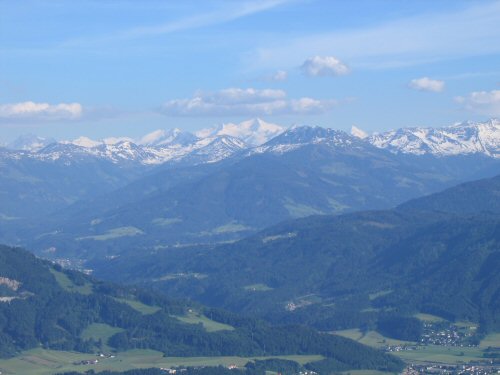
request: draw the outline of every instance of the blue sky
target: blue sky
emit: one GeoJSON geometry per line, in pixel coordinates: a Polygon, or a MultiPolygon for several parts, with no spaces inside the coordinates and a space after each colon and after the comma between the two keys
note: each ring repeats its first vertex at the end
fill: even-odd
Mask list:
{"type": "Polygon", "coordinates": [[[179,127],[188,130],[195,130],[224,122],[238,122],[255,116],[283,125],[308,124],[348,130],[355,125],[369,132],[408,126],[441,126],[464,120],[481,120],[500,116],[500,1],[340,0],[243,0],[239,1],[79,0],[0,0],[0,141],[6,142],[21,134],[30,133],[59,138],[70,138],[84,135],[96,138],[121,135],[137,137],[155,129],[179,127]]]}

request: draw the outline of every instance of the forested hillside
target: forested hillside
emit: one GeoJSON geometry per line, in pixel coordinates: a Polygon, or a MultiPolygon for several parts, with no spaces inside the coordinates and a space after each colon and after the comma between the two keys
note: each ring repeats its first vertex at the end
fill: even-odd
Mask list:
{"type": "Polygon", "coordinates": [[[2,296],[0,303],[0,353],[2,357],[14,356],[23,350],[38,347],[60,350],[74,350],[82,352],[97,352],[107,347],[116,352],[135,348],[159,350],[169,356],[187,357],[192,356],[267,356],[289,354],[316,354],[332,360],[339,369],[358,368],[397,369],[402,365],[400,361],[390,356],[338,336],[319,333],[310,328],[298,326],[272,326],[257,319],[245,318],[220,310],[205,308],[199,305],[165,299],[156,294],[96,281],[80,273],[65,271],[37,258],[23,250],[2,246],[0,250],[0,284],[2,296]],[[98,324],[113,333],[104,342],[87,336],[88,330],[98,324]],[[212,325],[218,324],[219,329],[210,330],[203,324],[203,320],[209,320],[212,325]],[[195,312],[200,319],[198,323],[192,320],[195,312]]]}
{"type": "Polygon", "coordinates": [[[483,331],[500,328],[500,274],[500,213],[493,197],[497,194],[500,177],[461,186],[405,204],[393,210],[364,212],[338,216],[318,216],[287,222],[235,243],[214,247],[152,250],[148,253],[127,256],[95,264],[97,274],[131,282],[143,282],[174,295],[190,296],[206,304],[225,307],[234,311],[256,314],[275,321],[298,322],[310,324],[324,330],[376,325],[377,321],[388,316],[409,316],[418,312],[429,312],[452,320],[462,319],[480,323],[483,331]],[[110,276],[110,269],[119,271],[110,276]],[[467,197],[476,203],[471,205],[467,197]]]}

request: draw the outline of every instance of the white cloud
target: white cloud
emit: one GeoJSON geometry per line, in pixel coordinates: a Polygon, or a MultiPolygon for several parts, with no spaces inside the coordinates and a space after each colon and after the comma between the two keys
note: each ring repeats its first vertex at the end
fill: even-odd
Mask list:
{"type": "Polygon", "coordinates": [[[409,87],[416,90],[423,91],[440,92],[444,90],[445,82],[441,80],[437,80],[431,79],[427,77],[423,77],[421,78],[410,80],[409,87]]]}
{"type": "Polygon", "coordinates": [[[290,101],[290,106],[291,112],[299,114],[318,113],[323,113],[327,111],[339,103],[335,100],[319,100],[307,97],[304,97],[299,99],[290,101]]]}
{"type": "Polygon", "coordinates": [[[301,69],[304,74],[311,76],[334,76],[345,75],[349,73],[350,69],[345,64],[335,57],[331,56],[315,56],[308,59],[302,64],[301,69]]]}
{"type": "Polygon", "coordinates": [[[37,103],[30,101],[7,104],[0,104],[0,120],[7,121],[25,120],[44,121],[48,121],[52,120],[56,121],[63,120],[72,120],[79,119],[82,115],[83,109],[80,103],[61,103],[57,104],[41,103],[37,103]]]}
{"type": "Polygon", "coordinates": [[[493,90],[491,91],[483,91],[473,92],[465,97],[460,96],[455,98],[455,101],[461,104],[466,109],[483,115],[496,117],[500,115],[500,90],[493,90]]]}
{"type": "Polygon", "coordinates": [[[262,90],[250,88],[245,89],[237,88],[230,88],[214,92],[197,92],[192,98],[182,99],[177,99],[166,102],[161,109],[163,114],[175,116],[221,116],[248,115],[252,116],[286,114],[314,114],[326,112],[337,104],[337,100],[323,100],[308,98],[288,99],[285,91],[273,89],[262,89],[262,90]]]}

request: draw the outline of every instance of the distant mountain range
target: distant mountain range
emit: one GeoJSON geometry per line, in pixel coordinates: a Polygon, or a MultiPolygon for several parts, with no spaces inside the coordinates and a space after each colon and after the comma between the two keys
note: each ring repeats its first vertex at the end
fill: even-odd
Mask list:
{"type": "Polygon", "coordinates": [[[177,129],[167,130],[156,130],[135,141],[126,137],[107,138],[102,140],[93,140],[83,136],[71,141],[57,141],[31,135],[22,136],[8,145],[3,153],[6,158],[30,158],[40,160],[51,161],[61,159],[68,161],[86,156],[98,158],[116,163],[137,163],[145,165],[155,165],[170,162],[179,162],[188,160],[192,163],[213,163],[229,157],[240,151],[262,144],[284,131],[284,127],[266,122],[260,119],[253,119],[237,124],[224,124],[220,126],[202,130],[194,134],[177,129]]]}
{"type": "MultiPolygon", "coordinates": [[[[232,156],[243,150],[252,150],[257,146],[256,152],[261,152],[258,147],[265,144],[267,151],[274,144],[289,144],[278,150],[282,152],[302,146],[310,141],[314,143],[320,143],[327,140],[332,141],[331,134],[336,133],[338,142],[340,138],[353,142],[352,138],[344,132],[331,129],[327,129],[316,137],[309,140],[307,134],[311,132],[310,127],[303,127],[302,135],[303,139],[286,139],[282,135],[287,136],[286,128],[279,125],[268,123],[260,119],[253,119],[236,124],[231,123],[201,130],[193,134],[176,128],[171,130],[156,130],[135,141],[126,137],[108,138],[97,141],[82,136],[72,141],[61,141],[57,142],[53,139],[27,135],[21,137],[7,145],[8,152],[4,151],[4,157],[18,158],[29,157],[41,160],[72,159],[74,155],[96,157],[116,163],[125,162],[134,162],[147,165],[153,165],[190,159],[194,163],[213,163],[232,156]]],[[[403,128],[391,131],[369,135],[354,126],[351,132],[353,137],[375,146],[392,152],[419,155],[429,154],[439,156],[481,154],[496,158],[500,158],[500,121],[496,119],[481,123],[465,122],[442,128],[403,128]]],[[[295,131],[293,136],[298,137],[299,132],[295,131]]]]}
{"type": "MultiPolygon", "coordinates": [[[[134,142],[124,138],[95,141],[82,137],[74,141],[51,143],[36,151],[0,149],[0,240],[6,243],[27,246],[48,256],[88,259],[98,256],[115,256],[127,249],[226,241],[238,239],[285,220],[317,214],[338,214],[362,210],[391,208],[405,201],[467,181],[496,175],[500,172],[499,141],[500,124],[496,119],[483,123],[466,123],[436,130],[408,129],[390,133],[368,136],[358,129],[355,136],[339,130],[308,126],[297,126],[287,129],[257,119],[236,125],[230,124],[206,130],[196,135],[178,130],[153,132],[134,142]],[[463,146],[450,150],[451,138],[463,146]]],[[[31,140],[27,144],[42,144],[42,139],[31,140]]]]}
{"type": "Polygon", "coordinates": [[[405,128],[373,135],[367,137],[366,140],[377,147],[387,149],[393,152],[397,152],[420,155],[429,154],[440,156],[460,155],[471,154],[482,154],[496,158],[500,158],[500,121],[497,119],[492,119],[486,122],[465,122],[442,128],[405,128]]]}

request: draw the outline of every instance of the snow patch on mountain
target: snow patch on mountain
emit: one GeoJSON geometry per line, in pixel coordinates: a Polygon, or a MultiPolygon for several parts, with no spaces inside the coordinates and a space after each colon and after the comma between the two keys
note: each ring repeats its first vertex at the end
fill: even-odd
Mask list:
{"type": "Polygon", "coordinates": [[[178,159],[181,161],[188,162],[192,164],[211,163],[217,162],[232,156],[248,148],[247,144],[239,138],[224,135],[222,136],[217,136],[203,139],[197,145],[206,144],[203,146],[195,149],[184,157],[178,159]]]}

